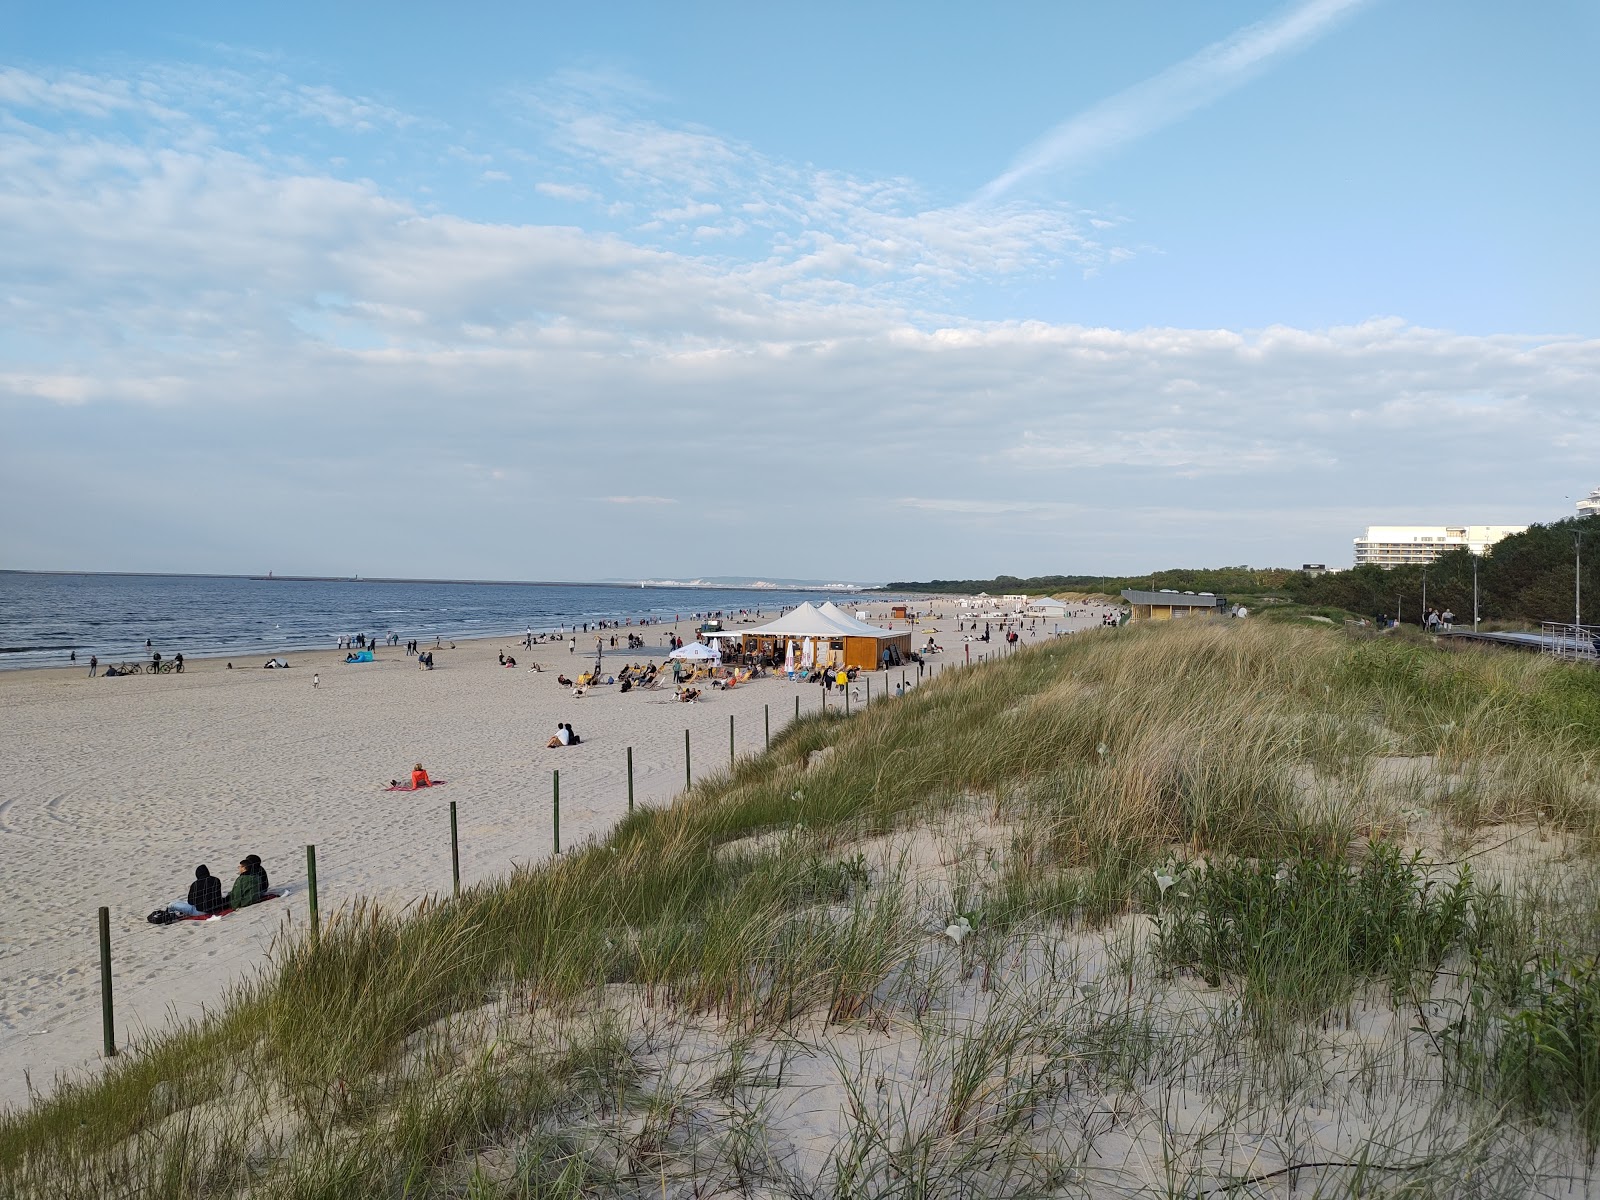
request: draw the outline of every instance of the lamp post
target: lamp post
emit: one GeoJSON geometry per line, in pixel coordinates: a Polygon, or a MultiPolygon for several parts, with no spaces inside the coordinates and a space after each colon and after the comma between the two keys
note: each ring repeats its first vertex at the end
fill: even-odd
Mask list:
{"type": "MultiPolygon", "coordinates": [[[[1575,561],[1575,625],[1581,627],[1582,623],[1581,614],[1581,542],[1582,534],[1575,532],[1574,537],[1575,561]]],[[[1575,636],[1579,632],[1575,629],[1575,636]]]]}
{"type": "Polygon", "coordinates": [[[1478,574],[1479,555],[1473,554],[1473,626],[1475,633],[1478,629],[1479,619],[1479,597],[1478,574]]]}

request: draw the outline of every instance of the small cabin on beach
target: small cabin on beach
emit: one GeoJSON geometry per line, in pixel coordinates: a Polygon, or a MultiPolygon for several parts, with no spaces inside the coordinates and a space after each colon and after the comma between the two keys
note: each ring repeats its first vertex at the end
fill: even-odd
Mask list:
{"type": "Polygon", "coordinates": [[[1132,622],[1147,621],[1163,621],[1187,618],[1227,615],[1227,601],[1225,597],[1212,594],[1171,591],[1145,591],[1125,588],[1120,595],[1132,608],[1132,622]]]}

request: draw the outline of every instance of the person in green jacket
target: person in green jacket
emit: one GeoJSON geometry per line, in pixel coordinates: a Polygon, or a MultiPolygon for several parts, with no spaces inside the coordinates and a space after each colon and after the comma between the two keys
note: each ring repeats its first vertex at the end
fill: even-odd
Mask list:
{"type": "Polygon", "coordinates": [[[240,861],[238,874],[227,899],[227,906],[232,909],[239,909],[259,902],[263,895],[260,877],[253,872],[248,861],[240,861]]]}

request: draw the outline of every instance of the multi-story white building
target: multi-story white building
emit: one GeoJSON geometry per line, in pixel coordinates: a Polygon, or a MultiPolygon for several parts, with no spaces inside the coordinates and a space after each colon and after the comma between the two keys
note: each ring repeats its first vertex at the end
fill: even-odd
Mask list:
{"type": "Polygon", "coordinates": [[[1355,566],[1370,565],[1388,567],[1429,563],[1447,551],[1465,548],[1477,556],[1505,537],[1525,531],[1528,526],[1376,526],[1368,527],[1365,537],[1354,539],[1355,566]]]}
{"type": "Polygon", "coordinates": [[[1586,517],[1600,515],[1600,487],[1596,487],[1588,496],[1577,503],[1577,512],[1580,517],[1586,517]]]}

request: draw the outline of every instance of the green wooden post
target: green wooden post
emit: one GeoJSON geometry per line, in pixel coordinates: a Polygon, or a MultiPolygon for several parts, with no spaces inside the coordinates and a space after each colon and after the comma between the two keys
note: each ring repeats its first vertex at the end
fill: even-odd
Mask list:
{"type": "Polygon", "coordinates": [[[871,682],[870,675],[863,674],[863,678],[865,682],[866,693],[865,698],[866,702],[870,705],[870,684],[871,682]]]}
{"type": "Polygon", "coordinates": [[[634,779],[632,746],[627,748],[628,812],[633,813],[635,804],[634,795],[634,779]]]}
{"type": "Polygon", "coordinates": [[[734,718],[733,714],[729,714],[729,736],[730,766],[735,762],[735,739],[734,718]]]}
{"type": "Polygon", "coordinates": [[[849,682],[847,678],[844,688],[845,713],[848,716],[850,712],[850,693],[849,682]]]}
{"type": "Polygon", "coordinates": [[[800,697],[797,692],[794,698],[795,704],[795,720],[798,720],[800,716],[800,697]]]}
{"type": "Polygon", "coordinates": [[[770,704],[764,704],[764,725],[765,747],[770,750],[770,704]]]}
{"type": "Polygon", "coordinates": [[[457,808],[456,801],[451,801],[449,807],[453,885],[453,892],[456,899],[460,899],[460,876],[457,808]]]}
{"type": "Polygon", "coordinates": [[[553,833],[554,853],[559,855],[561,851],[560,845],[559,814],[559,770],[555,770],[553,776],[553,833]]]}
{"type": "Polygon", "coordinates": [[[692,789],[691,755],[690,742],[690,731],[686,727],[685,734],[685,768],[686,790],[692,789]]]}
{"type": "Polygon", "coordinates": [[[316,865],[316,854],[314,844],[307,844],[306,850],[309,908],[313,942],[319,941],[320,936],[320,927],[316,865]]]}
{"type": "Polygon", "coordinates": [[[100,956],[104,1055],[109,1058],[117,1055],[114,1030],[111,963],[110,950],[109,908],[103,906],[98,909],[98,927],[100,956]]]}

